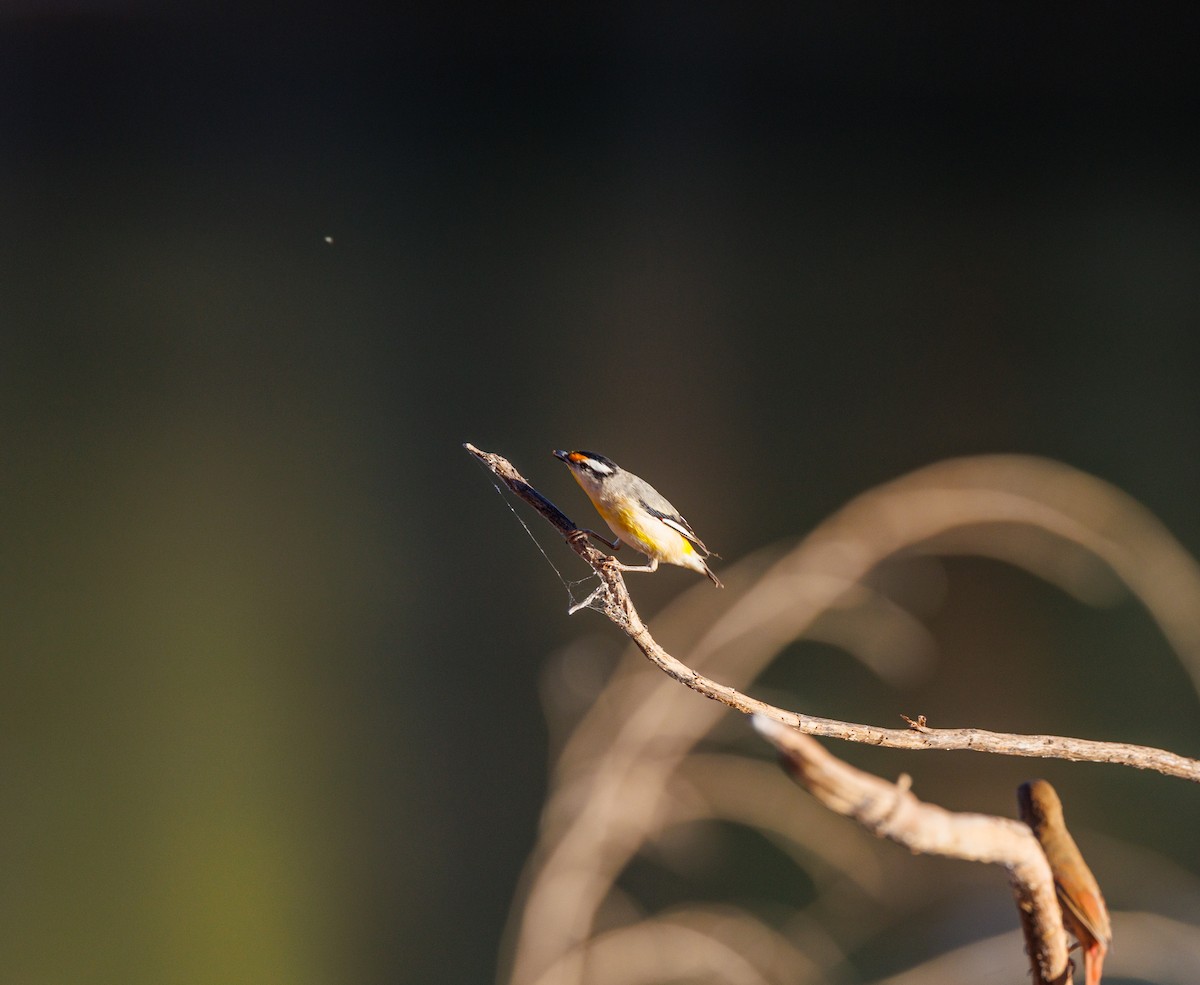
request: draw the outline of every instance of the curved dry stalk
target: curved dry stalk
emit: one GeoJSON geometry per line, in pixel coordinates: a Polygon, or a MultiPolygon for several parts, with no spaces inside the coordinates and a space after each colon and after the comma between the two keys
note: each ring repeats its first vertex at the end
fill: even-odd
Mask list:
{"type": "Polygon", "coordinates": [[[819,982],[828,980],[828,971],[782,934],[759,919],[743,911],[729,907],[695,905],[674,908],[661,916],[665,921],[688,928],[725,942],[742,954],[749,955],[771,982],[789,981],[797,985],[805,981],[819,982]]]}
{"type": "Polygon", "coordinates": [[[805,868],[818,887],[844,880],[864,898],[881,904],[889,889],[889,877],[897,877],[869,839],[864,844],[842,838],[842,822],[817,803],[806,799],[780,810],[777,796],[773,796],[779,778],[778,769],[771,763],[728,754],[693,753],[682,763],[673,780],[673,792],[685,783],[691,794],[675,793],[670,819],[676,825],[690,820],[717,819],[736,823],[760,831],[805,868]]]}
{"type": "Polygon", "coordinates": [[[1016,930],[978,940],[938,955],[901,972],[875,981],[872,985],[961,985],[965,981],[974,985],[1012,985],[1016,981],[1010,966],[1011,956],[1020,945],[1020,935],[1016,930]]]}
{"type": "MultiPolygon", "coordinates": [[[[950,460],[924,467],[858,496],[814,530],[767,577],[778,584],[747,597],[724,629],[732,633],[769,625],[792,635],[811,620],[808,598],[797,595],[804,576],[841,577],[847,588],[856,584],[887,557],[901,553],[970,553],[1006,560],[1032,572],[1080,598],[1095,601],[1112,596],[1114,573],[1149,610],[1200,691],[1200,567],[1148,510],[1112,485],[1063,464],[1031,456],[993,455],[950,460]]],[[[823,608],[838,602],[837,593],[807,590],[823,608]]]]}
{"type": "Polygon", "coordinates": [[[712,908],[683,908],[604,932],[563,957],[543,973],[534,985],[554,985],[571,980],[619,985],[634,985],[703,976],[746,985],[766,985],[781,980],[776,966],[786,965],[788,980],[799,982],[823,980],[823,971],[773,929],[744,913],[719,911],[712,908]]]}

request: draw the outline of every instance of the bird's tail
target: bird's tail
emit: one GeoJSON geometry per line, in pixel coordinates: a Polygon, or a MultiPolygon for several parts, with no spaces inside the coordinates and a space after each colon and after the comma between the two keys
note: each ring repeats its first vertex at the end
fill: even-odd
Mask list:
{"type": "Polygon", "coordinates": [[[714,585],[719,588],[724,588],[723,584],[707,564],[706,562],[702,561],[705,575],[714,583],[714,585]]]}

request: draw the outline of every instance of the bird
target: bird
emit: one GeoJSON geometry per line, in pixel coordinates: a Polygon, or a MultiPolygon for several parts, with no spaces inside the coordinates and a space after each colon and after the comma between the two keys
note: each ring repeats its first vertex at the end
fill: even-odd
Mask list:
{"type": "Polygon", "coordinates": [[[620,542],[610,542],[594,535],[616,551],[622,542],[647,556],[651,562],[644,566],[617,565],[624,571],[656,571],[660,562],[681,566],[705,575],[719,588],[724,586],[706,562],[705,557],[714,556],[675,507],[646,481],[620,467],[610,459],[594,452],[556,450],[552,453],[565,464],[620,542]]]}
{"type": "Polygon", "coordinates": [[[1112,943],[1112,931],[1108,911],[1097,881],[1084,860],[1064,821],[1061,801],[1051,784],[1041,779],[1023,783],[1017,792],[1021,817],[1032,830],[1048,859],[1062,913],[1064,926],[1077,940],[1084,956],[1086,985],[1100,985],[1103,960],[1112,943]]]}

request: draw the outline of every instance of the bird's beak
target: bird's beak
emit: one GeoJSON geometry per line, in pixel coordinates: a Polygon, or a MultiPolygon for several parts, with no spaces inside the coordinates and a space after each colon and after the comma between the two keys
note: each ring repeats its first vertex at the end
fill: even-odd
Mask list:
{"type": "Polygon", "coordinates": [[[569,452],[564,450],[553,450],[553,456],[564,462],[569,462],[569,452]]]}

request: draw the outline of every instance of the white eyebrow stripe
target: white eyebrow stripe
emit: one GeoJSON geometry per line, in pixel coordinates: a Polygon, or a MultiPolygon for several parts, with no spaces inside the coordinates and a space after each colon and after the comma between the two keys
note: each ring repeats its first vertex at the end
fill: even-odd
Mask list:
{"type": "Polygon", "coordinates": [[[586,464],[595,471],[601,474],[611,474],[613,470],[606,464],[594,459],[587,459],[586,464]]]}

